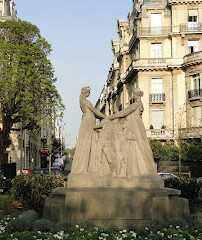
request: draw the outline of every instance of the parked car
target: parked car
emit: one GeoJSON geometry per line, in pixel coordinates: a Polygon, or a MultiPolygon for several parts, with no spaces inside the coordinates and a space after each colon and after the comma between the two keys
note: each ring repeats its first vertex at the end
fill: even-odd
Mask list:
{"type": "Polygon", "coordinates": [[[164,180],[171,178],[179,178],[175,175],[170,173],[159,173],[157,174],[161,176],[160,177],[164,180]]]}
{"type": "Polygon", "coordinates": [[[35,170],[33,169],[22,169],[22,173],[25,174],[30,174],[35,170]]]}
{"type": "Polygon", "coordinates": [[[11,186],[11,181],[10,179],[6,179],[6,178],[3,173],[1,169],[0,170],[0,194],[2,194],[10,190],[11,186]]]}
{"type": "MultiPolygon", "coordinates": [[[[49,168],[43,168],[39,169],[34,169],[32,172],[32,174],[49,174],[49,168]]],[[[64,173],[59,169],[57,168],[53,168],[52,166],[51,170],[51,174],[58,175],[62,175],[63,177],[64,173]]]]}
{"type": "MultiPolygon", "coordinates": [[[[37,169],[23,169],[22,172],[24,174],[49,174],[49,168],[41,168],[37,169]]],[[[58,175],[64,175],[63,170],[62,172],[59,168],[53,167],[51,169],[51,174],[58,175]]]]}
{"type": "Polygon", "coordinates": [[[53,163],[52,167],[55,168],[57,168],[61,170],[62,171],[64,171],[64,165],[62,163],[56,162],[54,163],[53,163]]]}

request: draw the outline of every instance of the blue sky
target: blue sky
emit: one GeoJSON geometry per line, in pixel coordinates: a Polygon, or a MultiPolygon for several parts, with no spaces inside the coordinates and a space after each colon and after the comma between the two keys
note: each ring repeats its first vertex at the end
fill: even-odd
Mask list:
{"type": "Polygon", "coordinates": [[[116,30],[117,19],[127,19],[127,15],[132,9],[133,4],[131,0],[62,0],[58,1],[48,0],[14,0],[17,11],[17,16],[22,20],[30,22],[39,28],[43,37],[51,44],[53,50],[50,58],[55,70],[55,75],[58,79],[56,85],[66,107],[62,124],[66,123],[64,127],[64,133],[66,141],[66,146],[74,146],[76,142],[76,137],[78,134],[82,114],[79,105],[79,100],[80,90],[83,85],[89,85],[91,88],[91,94],[89,99],[94,105],[103,87],[107,77],[109,69],[112,63],[113,59],[111,48],[111,39],[118,38],[116,30]]]}

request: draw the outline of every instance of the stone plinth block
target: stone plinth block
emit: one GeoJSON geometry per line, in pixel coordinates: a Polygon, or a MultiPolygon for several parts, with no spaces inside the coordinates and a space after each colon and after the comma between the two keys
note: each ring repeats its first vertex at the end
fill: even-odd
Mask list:
{"type": "Polygon", "coordinates": [[[188,219],[190,215],[189,211],[188,200],[180,197],[179,196],[181,191],[167,188],[148,189],[144,188],[129,189],[121,188],[57,188],[52,193],[50,197],[45,200],[44,213],[43,217],[55,222],[67,220],[91,220],[96,224],[94,225],[103,227],[108,226],[116,226],[120,227],[138,225],[143,226],[150,225],[156,221],[154,220],[169,219],[174,217],[188,219]]]}

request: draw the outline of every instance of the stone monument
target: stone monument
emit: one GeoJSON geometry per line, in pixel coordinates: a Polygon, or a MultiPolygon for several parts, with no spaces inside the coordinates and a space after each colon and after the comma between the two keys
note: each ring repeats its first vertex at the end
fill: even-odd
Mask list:
{"type": "Polygon", "coordinates": [[[174,189],[164,188],[164,182],[157,174],[157,167],[153,159],[153,157],[142,119],[142,114],[144,110],[141,98],[144,94],[138,87],[134,91],[135,102],[125,109],[117,113],[107,117],[94,108],[87,98],[90,94],[90,87],[84,86],[81,91],[80,100],[80,106],[83,113],[74,157],[71,172],[69,176],[66,188],[58,188],[53,191],[50,197],[46,199],[44,209],[44,217],[54,221],[73,220],[85,220],[90,219],[98,226],[113,226],[146,225],[152,224],[156,220],[167,219],[175,217],[189,219],[189,211],[188,200],[180,197],[180,191],[174,189]],[[99,124],[96,124],[96,118],[101,120],[99,124]]]}

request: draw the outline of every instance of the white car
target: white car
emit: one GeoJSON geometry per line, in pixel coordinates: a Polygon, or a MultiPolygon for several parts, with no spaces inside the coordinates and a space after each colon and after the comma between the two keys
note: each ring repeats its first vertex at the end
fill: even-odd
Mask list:
{"type": "Polygon", "coordinates": [[[179,178],[175,175],[170,173],[159,173],[157,174],[161,176],[160,177],[164,180],[171,178],[179,178]]]}
{"type": "Polygon", "coordinates": [[[57,168],[63,170],[63,164],[59,163],[60,162],[56,162],[54,163],[53,163],[52,167],[55,168],[57,168]]]}

